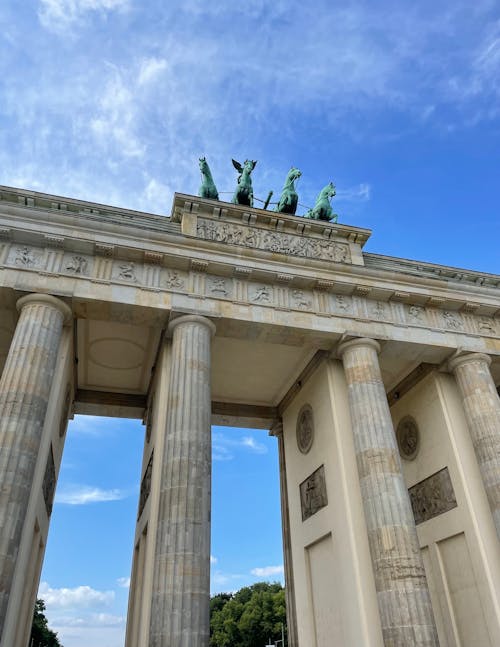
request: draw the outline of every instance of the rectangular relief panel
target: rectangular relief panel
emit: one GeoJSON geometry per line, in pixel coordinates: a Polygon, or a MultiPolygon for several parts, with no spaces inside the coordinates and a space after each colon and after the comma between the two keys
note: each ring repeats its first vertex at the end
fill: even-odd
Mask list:
{"type": "Polygon", "coordinates": [[[456,499],[448,469],[447,467],[416,484],[409,489],[409,493],[414,516],[417,524],[421,523],[457,507],[456,499]]]}
{"type": "Polygon", "coordinates": [[[335,562],[334,546],[332,536],[329,534],[306,548],[306,556],[313,620],[315,631],[315,647],[330,647],[346,645],[342,620],[342,605],[350,602],[344,598],[339,582],[339,574],[335,562]]]}
{"type": "Polygon", "coordinates": [[[490,638],[474,573],[471,558],[464,533],[460,533],[437,543],[437,548],[440,555],[450,607],[450,614],[453,618],[458,636],[455,647],[497,647],[490,638]]]}
{"type": "Polygon", "coordinates": [[[302,521],[306,520],[328,504],[325,479],[324,465],[322,465],[317,469],[306,479],[300,485],[300,495],[302,515],[302,521]]]}

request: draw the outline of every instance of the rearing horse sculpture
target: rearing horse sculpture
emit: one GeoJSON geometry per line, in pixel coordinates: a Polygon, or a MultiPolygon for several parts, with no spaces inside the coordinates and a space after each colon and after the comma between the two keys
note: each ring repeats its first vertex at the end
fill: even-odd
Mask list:
{"type": "Polygon", "coordinates": [[[201,197],[210,199],[219,200],[218,192],[212,177],[210,169],[205,157],[201,157],[199,160],[199,166],[202,176],[202,183],[199,189],[198,195],[201,197]]]}
{"type": "Polygon", "coordinates": [[[298,195],[295,189],[294,181],[301,177],[301,171],[293,166],[287,175],[279,201],[275,209],[278,212],[291,214],[295,214],[298,202],[298,195]]]}
{"type": "Polygon", "coordinates": [[[315,206],[306,213],[303,217],[317,220],[337,222],[338,215],[333,213],[330,203],[330,199],[336,195],[335,185],[331,182],[322,189],[316,200],[315,206]]]}
{"type": "Polygon", "coordinates": [[[252,185],[251,174],[257,163],[257,161],[245,160],[243,166],[238,162],[233,159],[232,160],[233,165],[240,174],[237,181],[238,183],[231,203],[253,207],[253,189],[252,185]]]}

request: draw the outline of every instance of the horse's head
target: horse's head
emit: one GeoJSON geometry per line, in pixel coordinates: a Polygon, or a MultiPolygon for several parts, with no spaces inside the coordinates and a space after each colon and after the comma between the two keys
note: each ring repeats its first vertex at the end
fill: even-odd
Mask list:
{"type": "Polygon", "coordinates": [[[246,170],[249,176],[257,164],[257,161],[247,160],[246,159],[243,165],[243,170],[246,170]]]}
{"type": "Polygon", "coordinates": [[[335,186],[333,183],[334,182],[330,182],[325,188],[324,190],[328,198],[332,198],[336,195],[336,191],[335,186]]]}
{"type": "Polygon", "coordinates": [[[301,177],[301,172],[298,168],[294,167],[292,167],[289,172],[288,175],[288,179],[292,181],[294,181],[301,177]]]}
{"type": "Polygon", "coordinates": [[[200,157],[199,160],[199,166],[200,170],[203,170],[207,165],[206,158],[204,157],[200,157]]]}

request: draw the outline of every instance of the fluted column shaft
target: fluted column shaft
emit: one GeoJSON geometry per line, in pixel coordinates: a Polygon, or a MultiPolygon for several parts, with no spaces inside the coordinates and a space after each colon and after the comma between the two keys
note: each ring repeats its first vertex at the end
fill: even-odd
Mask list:
{"type": "Polygon", "coordinates": [[[62,301],[47,295],[32,294],[21,298],[17,304],[20,315],[0,382],[0,639],[3,630],[19,547],[32,486],[41,438],[64,322],[71,317],[71,311],[62,301]]]}
{"type": "Polygon", "coordinates": [[[369,339],[356,339],[342,344],[338,349],[343,361],[348,387],[348,394],[357,463],[368,536],[385,647],[435,647],[439,645],[429,593],[412,510],[406,485],[403,478],[399,453],[377,356],[380,348],[376,341],[369,339]]]}
{"type": "Polygon", "coordinates": [[[162,458],[158,528],[157,532],[149,647],[209,647],[210,553],[211,463],[211,417],[210,354],[211,338],[216,330],[214,324],[204,317],[187,315],[173,321],[168,329],[173,333],[172,345],[170,387],[168,401],[164,453],[162,458]]]}
{"type": "Polygon", "coordinates": [[[491,360],[489,356],[479,353],[472,353],[457,357],[450,361],[450,368],[454,373],[462,397],[467,421],[487,496],[492,512],[498,536],[500,539],[500,398],[497,392],[489,367],[491,360]]]}

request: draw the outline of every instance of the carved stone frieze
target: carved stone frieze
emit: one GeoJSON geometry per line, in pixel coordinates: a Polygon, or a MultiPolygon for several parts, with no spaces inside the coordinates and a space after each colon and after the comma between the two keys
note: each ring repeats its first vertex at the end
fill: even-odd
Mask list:
{"type": "MultiPolygon", "coordinates": [[[[58,275],[62,274],[78,278],[88,278],[94,281],[112,281],[130,283],[140,287],[199,295],[205,297],[283,309],[292,309],[310,313],[339,316],[367,321],[401,325],[495,338],[500,333],[500,325],[498,316],[438,308],[438,302],[442,305],[444,299],[428,298],[425,305],[408,302],[397,302],[388,295],[389,300],[369,299],[370,288],[356,286],[351,294],[335,294],[335,282],[315,280],[312,289],[296,286],[298,275],[273,273],[268,279],[261,277],[259,282],[250,280],[252,269],[245,267],[234,268],[233,276],[219,276],[204,273],[208,266],[206,262],[191,261],[190,271],[138,262],[68,251],[48,250],[36,246],[7,242],[0,251],[0,263],[20,269],[58,275]]],[[[105,246],[107,252],[112,253],[112,246],[105,246]]]]}
{"type": "Polygon", "coordinates": [[[300,493],[302,517],[303,522],[328,504],[324,467],[322,464],[318,469],[314,471],[311,475],[300,484],[300,493]]]}
{"type": "Polygon", "coordinates": [[[342,263],[351,263],[349,245],[325,239],[313,238],[259,229],[227,223],[222,223],[200,218],[197,224],[197,233],[198,237],[208,240],[264,250],[276,253],[326,260],[342,263]]]}
{"type": "Polygon", "coordinates": [[[90,269],[90,258],[79,254],[69,255],[64,258],[62,267],[62,271],[68,273],[72,274],[85,276],[89,275],[90,269]]]}
{"type": "Polygon", "coordinates": [[[433,518],[458,506],[447,466],[443,469],[411,487],[409,490],[410,499],[416,523],[418,524],[433,518]]]}
{"type": "Polygon", "coordinates": [[[209,276],[207,282],[207,294],[210,296],[222,298],[231,298],[233,291],[233,283],[231,279],[221,278],[223,277],[209,276]]]}

